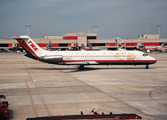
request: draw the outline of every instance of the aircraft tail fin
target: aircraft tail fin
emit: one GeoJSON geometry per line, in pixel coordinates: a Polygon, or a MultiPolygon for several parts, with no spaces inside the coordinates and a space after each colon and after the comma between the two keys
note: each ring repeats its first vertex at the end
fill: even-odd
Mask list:
{"type": "Polygon", "coordinates": [[[84,49],[85,51],[85,45],[83,44],[81,44],[83,50],[84,49]]]}
{"type": "Polygon", "coordinates": [[[161,47],[164,47],[164,43],[163,44],[162,42],[161,47]]]}
{"type": "Polygon", "coordinates": [[[93,50],[92,46],[93,45],[89,44],[89,49],[92,50],[93,50]]]}
{"type": "Polygon", "coordinates": [[[16,39],[23,48],[27,53],[26,57],[27,56],[30,57],[34,59],[38,59],[40,55],[43,55],[45,51],[46,50],[44,50],[37,45],[29,36],[17,36],[13,38],[16,39]]]}

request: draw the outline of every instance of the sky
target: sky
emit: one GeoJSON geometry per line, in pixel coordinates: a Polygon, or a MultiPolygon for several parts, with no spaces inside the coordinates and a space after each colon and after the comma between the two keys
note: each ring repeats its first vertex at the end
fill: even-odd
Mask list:
{"type": "Polygon", "coordinates": [[[20,35],[26,35],[27,33],[26,25],[31,25],[30,30],[30,37],[35,38],[41,38],[45,35],[62,35],[66,33],[73,32],[89,32],[89,27],[91,32],[95,32],[94,26],[98,26],[97,31],[97,39],[112,39],[118,37],[125,39],[137,39],[139,35],[146,34],[148,29],[148,34],[158,34],[158,25],[160,25],[160,38],[167,38],[167,0],[0,0],[0,39],[3,39],[5,37],[10,37],[20,35]]]}

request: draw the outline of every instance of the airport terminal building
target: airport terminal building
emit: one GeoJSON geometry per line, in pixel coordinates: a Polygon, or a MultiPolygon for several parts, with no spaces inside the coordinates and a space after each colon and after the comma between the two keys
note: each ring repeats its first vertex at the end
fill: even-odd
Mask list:
{"type": "MultiPolygon", "coordinates": [[[[114,50],[117,49],[118,43],[119,42],[115,40],[117,39],[97,39],[97,33],[66,33],[61,36],[50,36],[46,35],[42,37],[44,38],[32,38],[40,47],[44,48],[48,46],[49,46],[50,49],[55,50],[76,50],[81,49],[82,44],[87,47],[90,43],[92,46],[93,47],[106,48],[110,50],[114,50]]],[[[148,35],[144,35],[138,36],[138,39],[123,39],[124,42],[119,44],[123,44],[126,48],[127,49],[137,49],[148,46],[159,46],[163,43],[167,43],[167,39],[160,39],[158,34],[146,34],[148,35]]],[[[16,40],[1,39],[0,42],[0,49],[11,50],[21,50],[22,52],[22,48],[21,46],[16,40]]]]}

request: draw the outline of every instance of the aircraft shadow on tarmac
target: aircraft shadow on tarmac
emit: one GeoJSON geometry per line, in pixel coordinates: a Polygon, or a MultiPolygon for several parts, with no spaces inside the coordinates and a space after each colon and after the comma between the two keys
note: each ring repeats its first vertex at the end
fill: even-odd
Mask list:
{"type": "MultiPolygon", "coordinates": [[[[106,67],[102,68],[98,68],[88,67],[84,67],[84,69],[82,70],[78,70],[78,68],[74,68],[76,69],[72,71],[70,71],[67,73],[74,72],[79,72],[86,71],[99,70],[105,70],[110,69],[115,70],[113,69],[117,70],[121,69],[119,70],[128,69],[132,69],[130,70],[135,69],[146,69],[144,68],[129,68],[131,67],[125,68],[114,68],[116,67],[112,68],[111,67],[109,68],[106,67]]],[[[59,69],[62,70],[64,69],[59,69]]],[[[69,70],[70,70],[70,69],[69,68],[69,70]]]]}
{"type": "MultiPolygon", "coordinates": [[[[80,72],[85,71],[100,70],[114,69],[118,70],[121,69],[119,70],[128,69],[132,69],[130,70],[135,69],[146,69],[143,67],[121,67],[123,68],[119,67],[101,67],[99,68],[95,67],[97,68],[91,67],[84,67],[84,69],[83,70],[79,70],[77,67],[75,68],[68,67],[64,68],[52,68],[38,67],[32,67],[27,69],[31,69],[44,70],[72,70],[68,72],[80,72]]],[[[153,68],[148,68],[151,69],[156,69],[152,67],[153,68]]]]}

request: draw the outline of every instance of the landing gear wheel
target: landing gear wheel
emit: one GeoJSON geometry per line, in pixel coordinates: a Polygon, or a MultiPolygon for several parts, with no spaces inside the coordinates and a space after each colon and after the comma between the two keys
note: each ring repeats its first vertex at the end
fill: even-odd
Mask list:
{"type": "Polygon", "coordinates": [[[78,68],[79,70],[83,70],[84,69],[84,65],[80,65],[78,68]]]}
{"type": "Polygon", "coordinates": [[[145,69],[149,69],[149,65],[146,65],[145,69]]]}

